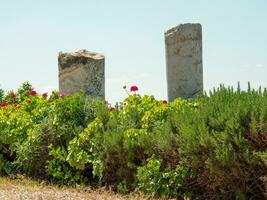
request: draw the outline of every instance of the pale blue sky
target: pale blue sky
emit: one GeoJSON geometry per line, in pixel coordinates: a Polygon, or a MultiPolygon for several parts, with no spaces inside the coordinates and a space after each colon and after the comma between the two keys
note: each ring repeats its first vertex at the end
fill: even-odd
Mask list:
{"type": "Polygon", "coordinates": [[[0,0],[0,87],[6,90],[16,89],[19,84],[27,80],[31,82],[39,91],[51,91],[58,88],[58,75],[57,56],[59,51],[75,51],[81,49],[87,49],[105,54],[106,60],[106,98],[112,102],[119,101],[127,96],[121,86],[126,85],[135,85],[139,86],[141,94],[152,94],[161,99],[167,99],[165,60],[164,31],[181,23],[192,23],[197,22],[202,24],[203,32],[203,51],[204,85],[206,91],[222,83],[229,85],[236,85],[239,80],[244,87],[249,80],[253,87],[263,86],[267,88],[267,0],[153,0],[21,0],[0,0]]]}

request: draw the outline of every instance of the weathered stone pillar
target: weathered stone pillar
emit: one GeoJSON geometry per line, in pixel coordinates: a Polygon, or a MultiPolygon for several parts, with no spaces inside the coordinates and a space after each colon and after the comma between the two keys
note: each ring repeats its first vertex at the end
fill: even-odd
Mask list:
{"type": "Polygon", "coordinates": [[[169,101],[172,101],[178,97],[183,98],[190,98],[202,93],[203,91],[203,78],[202,55],[202,29],[200,24],[182,24],[165,32],[166,63],[167,67],[167,74],[168,96],[169,101]]]}
{"type": "Polygon", "coordinates": [[[96,53],[85,50],[81,50],[76,52],[64,53],[60,52],[58,57],[59,73],[59,88],[60,92],[63,92],[67,94],[71,94],[74,92],[82,91],[89,96],[105,98],[105,68],[104,63],[105,65],[104,55],[96,53]]]}

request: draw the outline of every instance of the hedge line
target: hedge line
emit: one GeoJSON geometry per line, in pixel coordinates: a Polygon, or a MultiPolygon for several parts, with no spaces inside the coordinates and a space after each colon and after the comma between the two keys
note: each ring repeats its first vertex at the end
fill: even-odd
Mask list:
{"type": "Polygon", "coordinates": [[[190,197],[194,199],[264,199],[267,170],[267,91],[253,90],[249,87],[247,91],[235,90],[222,86],[206,95],[193,99],[186,100],[178,99],[171,103],[165,101],[157,100],[152,96],[131,95],[113,108],[106,102],[99,99],[89,98],[80,93],[68,96],[55,92],[50,96],[37,94],[29,83],[24,83],[17,92],[10,92],[5,94],[0,90],[0,100],[1,104],[0,113],[0,172],[3,176],[24,173],[31,177],[54,182],[60,184],[80,184],[110,186],[116,191],[124,193],[138,189],[149,195],[173,197],[190,197]]]}

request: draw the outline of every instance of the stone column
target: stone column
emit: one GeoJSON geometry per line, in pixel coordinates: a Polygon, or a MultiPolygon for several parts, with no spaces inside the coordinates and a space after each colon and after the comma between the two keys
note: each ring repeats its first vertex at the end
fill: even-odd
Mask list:
{"type": "Polygon", "coordinates": [[[172,101],[178,97],[183,98],[190,98],[203,93],[203,78],[202,55],[202,29],[201,24],[182,24],[165,32],[165,42],[167,73],[168,97],[169,101],[172,101]]]}
{"type": "Polygon", "coordinates": [[[105,98],[105,60],[103,55],[85,50],[79,50],[81,51],[65,53],[60,52],[58,57],[59,75],[59,88],[60,92],[63,92],[67,94],[71,94],[75,92],[83,91],[86,95],[96,97],[105,98]]]}

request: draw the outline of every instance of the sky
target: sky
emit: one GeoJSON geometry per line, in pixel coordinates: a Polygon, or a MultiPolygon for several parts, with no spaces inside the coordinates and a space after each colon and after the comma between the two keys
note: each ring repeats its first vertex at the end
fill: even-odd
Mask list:
{"type": "Polygon", "coordinates": [[[236,86],[238,80],[245,89],[249,80],[253,88],[261,86],[267,88],[267,0],[152,0],[19,0],[0,0],[0,88],[7,90],[16,90],[21,83],[28,81],[40,92],[50,92],[58,89],[58,69],[57,56],[60,51],[69,52],[84,49],[105,54],[106,99],[111,102],[122,101],[127,95],[122,87],[126,86],[137,85],[141,95],[153,95],[159,99],[167,99],[167,93],[164,32],[173,27],[183,23],[201,23],[203,34],[203,62],[204,90],[209,90],[222,84],[236,86]]]}

